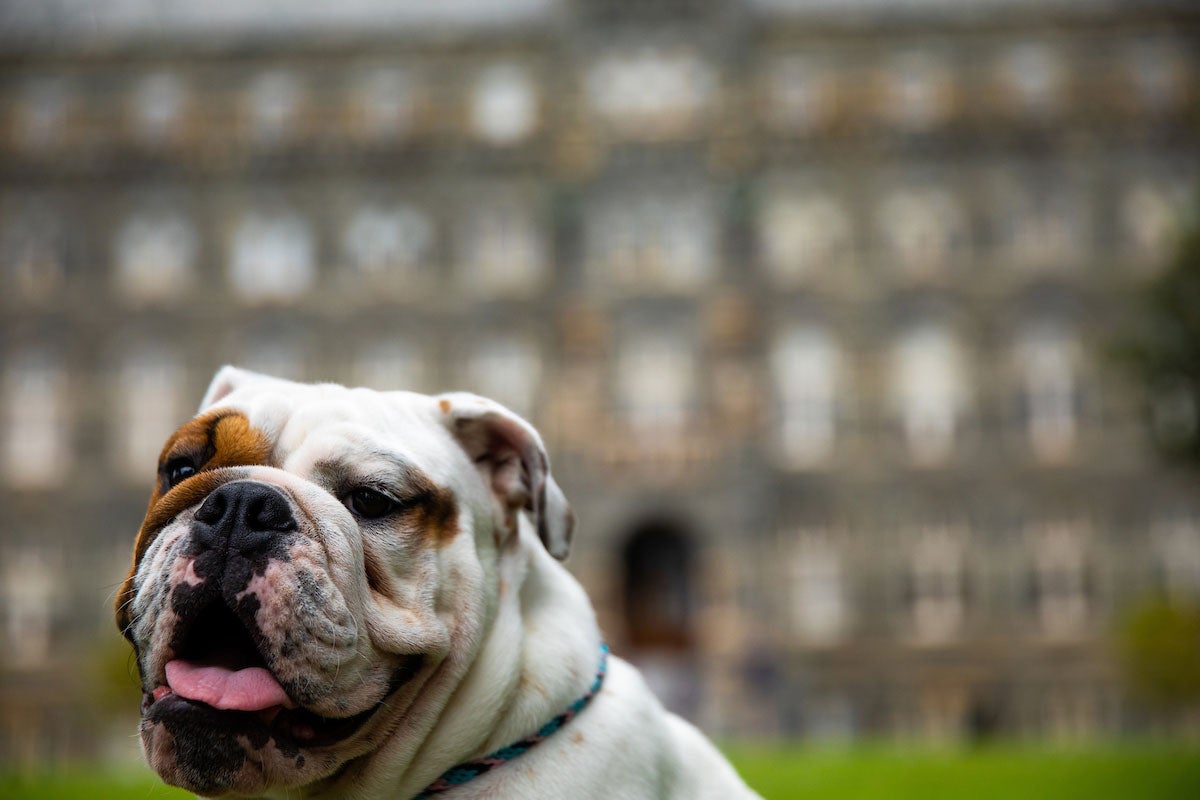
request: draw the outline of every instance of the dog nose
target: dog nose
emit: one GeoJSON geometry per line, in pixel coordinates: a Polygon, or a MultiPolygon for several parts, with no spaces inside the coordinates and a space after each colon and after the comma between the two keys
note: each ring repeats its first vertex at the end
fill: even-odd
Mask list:
{"type": "Polygon", "coordinates": [[[244,554],[262,551],[270,546],[279,533],[296,530],[298,526],[289,503],[285,496],[275,487],[256,481],[234,481],[223,485],[209,495],[194,515],[192,534],[194,540],[204,549],[217,549],[227,542],[230,550],[244,554]]]}

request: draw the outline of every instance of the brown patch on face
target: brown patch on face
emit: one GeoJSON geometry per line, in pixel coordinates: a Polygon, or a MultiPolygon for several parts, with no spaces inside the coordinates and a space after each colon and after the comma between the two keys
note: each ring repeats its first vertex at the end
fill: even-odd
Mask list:
{"type": "Polygon", "coordinates": [[[225,468],[269,464],[272,450],[271,442],[262,432],[252,427],[243,413],[226,408],[201,415],[182,426],[168,439],[159,457],[159,478],[150,499],[147,512],[135,543],[133,565],[116,598],[117,625],[128,636],[129,615],[128,607],[133,595],[133,578],[145,553],[161,529],[183,510],[199,503],[220,485],[241,476],[240,472],[231,473],[225,468]],[[187,459],[197,470],[196,474],[171,488],[165,466],[179,459],[187,459]]]}
{"type": "Polygon", "coordinates": [[[211,458],[204,465],[204,469],[213,469],[232,466],[266,465],[270,463],[272,444],[262,432],[252,427],[245,415],[239,412],[213,412],[213,418],[209,428],[213,451],[211,458]]]}
{"type": "Polygon", "coordinates": [[[450,401],[444,398],[438,401],[438,405],[441,410],[444,414],[449,414],[452,409],[452,405],[450,401]]]}
{"type": "Polygon", "coordinates": [[[420,500],[413,509],[414,522],[433,545],[440,548],[455,538],[458,532],[457,521],[458,509],[456,499],[451,491],[428,482],[427,487],[423,487],[419,494],[420,500]]]}

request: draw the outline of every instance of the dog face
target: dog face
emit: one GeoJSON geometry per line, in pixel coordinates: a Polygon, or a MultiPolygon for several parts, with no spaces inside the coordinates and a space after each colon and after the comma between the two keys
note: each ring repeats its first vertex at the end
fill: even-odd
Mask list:
{"type": "Polygon", "coordinates": [[[117,598],[117,624],[135,648],[143,688],[141,738],[146,758],[164,780],[206,796],[236,796],[314,784],[396,736],[423,737],[454,688],[455,676],[470,662],[496,610],[499,563],[520,544],[517,528],[525,517],[554,556],[566,557],[572,516],[548,471],[546,454],[534,429],[501,406],[471,394],[425,395],[292,383],[226,367],[215,377],[198,416],[171,435],[160,456],[157,484],[135,545],[133,566],[117,598]]]}

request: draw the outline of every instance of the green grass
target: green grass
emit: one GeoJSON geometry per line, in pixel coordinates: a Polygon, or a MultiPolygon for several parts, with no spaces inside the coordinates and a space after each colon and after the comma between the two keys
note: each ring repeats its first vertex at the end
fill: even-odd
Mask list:
{"type": "Polygon", "coordinates": [[[728,747],[727,752],[745,779],[768,800],[794,800],[835,797],[839,800],[960,800],[1095,800],[1120,799],[1143,800],[1200,798],[1200,750],[1175,746],[1145,747],[1096,747],[1078,750],[1021,748],[1010,746],[957,751],[908,750],[876,747],[841,750],[800,749],[786,746],[728,747]]]}
{"type": "MultiPolygon", "coordinates": [[[[744,778],[768,800],[857,800],[1043,800],[1175,800],[1200,797],[1200,749],[1177,746],[1119,746],[1061,750],[1007,746],[958,751],[907,750],[879,747],[826,750],[786,745],[738,746],[726,750],[744,778]]],[[[178,800],[192,795],[164,786],[147,770],[116,772],[74,768],[23,776],[0,772],[0,800],[178,800]]]]}
{"type": "Polygon", "coordinates": [[[48,771],[30,775],[0,774],[0,800],[191,800],[195,795],[165,785],[148,769],[129,769],[118,772],[108,771],[90,771],[84,768],[76,767],[68,769],[48,771]]]}

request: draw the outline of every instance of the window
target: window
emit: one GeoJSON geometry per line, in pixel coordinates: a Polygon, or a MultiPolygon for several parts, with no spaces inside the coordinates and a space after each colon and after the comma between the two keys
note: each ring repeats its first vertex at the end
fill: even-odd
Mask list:
{"type": "Polygon", "coordinates": [[[915,731],[911,731],[928,742],[946,743],[962,741],[969,708],[969,700],[968,691],[960,685],[926,685],[919,690],[915,731]]]}
{"type": "Polygon", "coordinates": [[[720,248],[719,224],[712,199],[707,193],[697,190],[660,188],[618,192],[598,199],[595,208],[586,218],[586,256],[591,280],[598,286],[612,286],[635,290],[693,291],[706,285],[712,278],[720,248]]]}
{"type": "Polygon", "coordinates": [[[1008,50],[1001,59],[1000,70],[1001,83],[1014,110],[1036,117],[1050,117],[1063,105],[1066,80],[1064,67],[1057,53],[1048,46],[1040,43],[1029,42],[1016,45],[1008,50]]]}
{"type": "Polygon", "coordinates": [[[234,231],[229,268],[231,283],[236,294],[244,301],[252,304],[292,302],[302,297],[315,279],[314,248],[313,235],[307,223],[298,215],[288,212],[250,212],[241,219],[234,231]]]}
{"type": "Polygon", "coordinates": [[[886,85],[882,114],[884,121],[900,131],[915,133],[927,130],[946,121],[951,109],[953,90],[950,72],[942,61],[932,54],[920,52],[907,52],[892,58],[884,70],[886,85]]]}
{"type": "Polygon", "coordinates": [[[773,191],[765,199],[759,216],[758,233],[762,256],[767,267],[780,284],[790,285],[821,272],[832,272],[845,265],[852,252],[853,236],[848,215],[835,198],[819,192],[773,191]]]}
{"type": "Polygon", "coordinates": [[[827,64],[809,57],[794,55],[785,55],[772,60],[766,70],[764,111],[769,125],[780,134],[807,134],[824,127],[832,121],[837,110],[838,89],[834,70],[827,64]]]}
{"type": "Polygon", "coordinates": [[[912,275],[929,275],[943,272],[953,258],[961,257],[969,244],[969,232],[959,204],[948,191],[935,187],[913,187],[892,191],[885,196],[879,209],[879,225],[885,257],[895,258],[903,271],[912,275]]]}
{"type": "Polygon", "coordinates": [[[993,239],[999,254],[1019,267],[1039,269],[1068,267],[1081,256],[1089,232],[1080,185],[1069,176],[1048,169],[1039,177],[1014,178],[1010,169],[995,181],[993,197],[993,239]]]}
{"type": "Polygon", "coordinates": [[[1187,93],[1187,79],[1188,67],[1185,52],[1179,43],[1167,40],[1144,39],[1124,49],[1123,58],[1138,106],[1143,110],[1160,113],[1170,112],[1182,106],[1187,93]]]}
{"type": "Polygon", "coordinates": [[[616,388],[618,404],[632,425],[642,433],[676,433],[683,427],[696,398],[695,358],[691,344],[682,331],[659,331],[643,332],[626,338],[619,349],[616,370],[616,388]]]}
{"type": "Polygon", "coordinates": [[[134,134],[146,143],[157,144],[166,141],[179,131],[188,100],[187,87],[178,76],[168,72],[155,72],[142,77],[134,86],[131,101],[131,121],[134,134]]]}
{"type": "Polygon", "coordinates": [[[1071,637],[1081,633],[1087,617],[1088,594],[1084,531],[1082,525],[1058,522],[1044,524],[1034,529],[1032,537],[1035,587],[1039,619],[1043,634],[1053,638],[1071,637]]]}
{"type": "Polygon", "coordinates": [[[538,96],[532,79],[527,69],[519,65],[502,63],[487,67],[478,77],[471,97],[471,126],[475,133],[486,142],[496,145],[509,145],[517,143],[529,136],[538,124],[538,96]]]}
{"type": "Polygon", "coordinates": [[[427,391],[432,389],[428,362],[418,346],[409,342],[397,341],[388,341],[369,348],[358,357],[354,366],[353,382],[358,385],[382,391],[394,390],[427,391]]]}
{"type": "Polygon", "coordinates": [[[967,408],[968,390],[963,357],[957,344],[946,329],[936,324],[924,323],[904,332],[894,349],[892,369],[892,393],[910,455],[915,463],[922,466],[932,466],[944,462],[952,453],[957,435],[967,408]]]}
{"type": "Polygon", "coordinates": [[[54,569],[49,556],[39,549],[25,548],[14,552],[10,550],[3,553],[3,579],[0,583],[0,597],[5,613],[5,660],[18,667],[29,668],[44,665],[50,657],[53,616],[56,612],[63,581],[58,569],[54,569]]]}
{"type": "Polygon", "coordinates": [[[375,278],[378,282],[403,283],[416,277],[430,267],[434,242],[434,226],[428,215],[416,207],[405,204],[365,206],[355,211],[343,231],[342,244],[343,254],[347,263],[363,276],[375,278]]]}
{"type": "Polygon", "coordinates": [[[148,484],[153,480],[158,455],[166,439],[177,426],[186,412],[186,403],[183,394],[187,376],[177,355],[159,350],[146,350],[128,357],[119,368],[119,379],[115,388],[113,428],[115,462],[129,479],[148,484]]]}
{"type": "Polygon", "coordinates": [[[300,345],[298,336],[272,331],[268,332],[250,331],[238,340],[248,343],[241,352],[239,365],[258,373],[289,380],[301,381],[305,379],[305,354],[300,345]]]}
{"type": "Polygon", "coordinates": [[[1043,461],[1058,462],[1069,456],[1076,441],[1078,397],[1075,366],[1076,358],[1074,342],[1060,329],[1054,326],[1042,325],[1025,332],[1018,343],[1016,355],[1022,381],[1023,407],[1026,417],[1029,442],[1036,456],[1043,461]]]}
{"type": "Polygon", "coordinates": [[[823,691],[819,693],[805,695],[801,705],[804,730],[803,735],[815,742],[841,744],[849,743],[858,739],[860,727],[855,705],[845,692],[837,691],[823,691]]]}
{"type": "Polygon", "coordinates": [[[14,138],[19,145],[32,149],[52,147],[62,143],[66,137],[68,119],[71,108],[71,98],[69,88],[64,79],[51,77],[34,78],[23,86],[14,124],[14,138]]]}
{"type": "Polygon", "coordinates": [[[459,234],[457,238],[459,265],[458,276],[461,286],[478,297],[509,296],[527,296],[539,289],[545,280],[549,257],[545,235],[531,205],[518,197],[505,195],[468,207],[459,222],[459,234]]]}
{"type": "Polygon", "coordinates": [[[250,135],[257,141],[264,144],[278,143],[293,134],[300,114],[304,92],[302,84],[295,75],[283,70],[271,70],[259,74],[251,81],[244,99],[244,114],[247,121],[250,135]]]}
{"type": "Polygon", "coordinates": [[[839,640],[845,630],[848,613],[843,586],[843,570],[839,551],[831,537],[823,532],[802,532],[796,544],[794,556],[791,561],[792,614],[796,630],[805,642],[812,644],[830,644],[839,640]]]}
{"type": "Polygon", "coordinates": [[[584,90],[587,102],[593,112],[612,132],[625,137],[650,140],[676,137],[694,130],[712,105],[716,88],[716,76],[711,66],[688,49],[643,47],[606,56],[593,63],[588,70],[584,90]]]}
{"type": "Polygon", "coordinates": [[[1125,190],[1119,204],[1119,222],[1123,243],[1131,255],[1148,268],[1160,266],[1170,254],[1179,230],[1182,209],[1186,207],[1187,190],[1185,186],[1174,183],[1143,178],[1136,181],[1125,190]]]}
{"type": "Polygon", "coordinates": [[[60,485],[68,468],[70,422],[68,409],[67,376],[60,363],[53,357],[44,353],[25,353],[11,360],[4,376],[3,465],[9,483],[17,488],[44,489],[60,485]]]}
{"type": "Polygon", "coordinates": [[[30,203],[6,203],[0,218],[0,256],[3,260],[2,266],[19,298],[28,301],[49,301],[66,286],[67,270],[65,233],[62,228],[63,212],[52,203],[34,201],[30,203]]]}
{"type": "Polygon", "coordinates": [[[1161,567],[1163,587],[1171,598],[1179,601],[1194,602],[1200,598],[1200,525],[1194,516],[1186,516],[1161,522],[1155,526],[1155,536],[1161,567]]]}
{"type": "Polygon", "coordinates": [[[469,362],[468,388],[472,391],[500,402],[522,416],[529,417],[534,414],[542,367],[541,357],[535,345],[528,338],[512,335],[501,335],[483,339],[474,350],[469,362]]]}
{"type": "Polygon", "coordinates": [[[798,326],[786,331],[776,339],[771,355],[771,369],[775,384],[779,409],[779,426],[776,439],[780,459],[788,466],[803,468],[819,465],[831,455],[836,438],[838,384],[841,370],[840,357],[835,345],[823,331],[815,328],[798,326]]]}
{"type": "Polygon", "coordinates": [[[137,302],[149,303],[166,301],[178,298],[191,283],[193,268],[199,244],[196,232],[190,221],[181,214],[164,210],[136,212],[127,217],[117,230],[113,245],[114,280],[117,288],[124,297],[137,302]]]}
{"type": "Polygon", "coordinates": [[[360,78],[352,95],[352,109],[361,131],[366,137],[379,140],[403,136],[412,130],[416,122],[417,106],[413,76],[406,70],[400,67],[377,67],[365,72],[360,78]]]}
{"type": "Polygon", "coordinates": [[[918,641],[931,644],[949,641],[959,635],[965,616],[963,555],[965,537],[960,530],[944,527],[932,527],[921,530],[915,541],[911,558],[912,604],[914,631],[918,641]]]}
{"type": "Polygon", "coordinates": [[[1096,733],[1101,727],[1099,701],[1099,693],[1093,685],[1078,681],[1067,684],[1059,683],[1047,688],[1041,700],[1040,709],[1044,728],[1042,736],[1051,741],[1080,743],[1094,740],[1096,733]]]}

